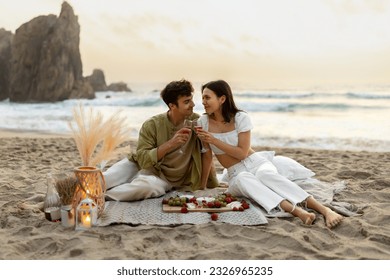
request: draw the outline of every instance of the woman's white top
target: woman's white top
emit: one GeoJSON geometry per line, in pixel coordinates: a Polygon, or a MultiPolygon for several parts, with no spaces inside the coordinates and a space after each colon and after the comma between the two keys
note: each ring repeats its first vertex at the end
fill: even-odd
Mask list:
{"type": "MultiPolygon", "coordinates": [[[[235,129],[231,131],[223,133],[211,133],[214,137],[224,142],[233,146],[238,146],[238,133],[245,132],[251,130],[253,127],[251,120],[249,116],[246,112],[240,111],[236,113],[234,120],[235,129]]],[[[205,131],[209,131],[209,117],[207,114],[203,114],[199,119],[202,125],[202,127],[205,131]]],[[[224,154],[224,152],[215,146],[210,143],[210,147],[216,155],[224,154]]]]}

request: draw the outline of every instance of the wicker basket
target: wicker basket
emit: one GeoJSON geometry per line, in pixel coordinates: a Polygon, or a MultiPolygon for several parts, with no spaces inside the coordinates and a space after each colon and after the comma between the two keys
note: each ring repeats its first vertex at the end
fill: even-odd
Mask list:
{"type": "Polygon", "coordinates": [[[105,200],[106,184],[101,170],[95,167],[87,166],[82,166],[74,169],[74,173],[80,184],[77,189],[75,194],[73,207],[76,209],[78,204],[84,199],[88,197],[93,200],[96,204],[98,208],[98,218],[103,213],[105,204],[105,200]]]}

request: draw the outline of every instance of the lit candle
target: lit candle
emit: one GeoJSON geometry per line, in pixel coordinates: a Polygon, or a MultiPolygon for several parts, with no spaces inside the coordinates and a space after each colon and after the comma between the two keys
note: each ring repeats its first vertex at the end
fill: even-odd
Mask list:
{"type": "Polygon", "coordinates": [[[84,226],[89,228],[90,226],[91,228],[91,220],[90,213],[86,213],[83,215],[84,219],[82,221],[84,226]]]}

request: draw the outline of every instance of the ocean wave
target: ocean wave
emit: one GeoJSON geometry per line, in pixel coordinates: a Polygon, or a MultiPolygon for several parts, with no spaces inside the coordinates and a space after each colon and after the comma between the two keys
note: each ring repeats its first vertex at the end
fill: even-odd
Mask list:
{"type": "Polygon", "coordinates": [[[234,96],[238,98],[255,99],[319,99],[317,98],[326,99],[342,98],[351,99],[390,99],[390,92],[363,92],[365,93],[357,92],[346,92],[342,93],[322,92],[300,92],[302,93],[294,92],[240,92],[238,93],[234,93],[234,96]]]}
{"type": "Polygon", "coordinates": [[[121,98],[99,98],[93,99],[73,100],[69,100],[63,101],[71,106],[73,106],[81,102],[85,106],[100,106],[123,107],[148,107],[159,106],[163,103],[160,98],[139,96],[133,96],[135,97],[121,98]]]}
{"type": "Polygon", "coordinates": [[[357,105],[342,103],[297,103],[279,102],[267,103],[245,102],[237,102],[238,107],[246,111],[251,112],[293,112],[305,110],[313,110],[322,111],[326,110],[337,111],[342,111],[355,109],[362,110],[369,110],[376,109],[374,110],[389,109],[385,106],[375,106],[357,105]]]}
{"type": "Polygon", "coordinates": [[[269,99],[291,99],[295,98],[299,99],[304,98],[309,98],[319,94],[311,93],[301,93],[281,92],[243,92],[241,93],[234,93],[234,96],[240,98],[269,99]]]}
{"type": "Polygon", "coordinates": [[[385,94],[387,93],[380,94],[376,93],[346,93],[346,95],[348,98],[363,99],[390,99],[390,95],[389,93],[385,94]]]}
{"type": "MultiPolygon", "coordinates": [[[[0,109],[5,115],[8,112],[15,116],[19,114],[24,115],[26,111],[44,111],[52,113],[58,111],[69,110],[81,103],[87,107],[97,107],[116,108],[120,109],[132,107],[137,108],[159,108],[157,107],[165,108],[166,106],[159,98],[155,98],[140,96],[135,96],[130,98],[111,98],[105,99],[99,98],[91,100],[87,99],[77,100],[73,99],[60,102],[48,103],[35,103],[31,104],[19,103],[15,103],[7,101],[0,102],[0,109]]],[[[325,102],[321,99],[316,102],[292,102],[277,100],[269,100],[265,103],[260,100],[252,100],[237,98],[236,103],[240,109],[250,112],[287,112],[310,111],[316,110],[321,111],[327,110],[332,111],[361,110],[388,110],[390,104],[385,104],[382,102],[377,102],[374,104],[357,104],[343,100],[336,102],[325,102]]],[[[195,100],[196,108],[204,109],[199,100],[195,100]]]]}
{"type": "Polygon", "coordinates": [[[256,146],[293,148],[314,149],[339,150],[358,151],[383,152],[390,152],[390,141],[382,140],[378,140],[362,138],[351,138],[347,139],[330,137],[326,138],[311,137],[303,138],[275,137],[256,137],[256,135],[253,135],[252,140],[252,146],[256,146]]]}

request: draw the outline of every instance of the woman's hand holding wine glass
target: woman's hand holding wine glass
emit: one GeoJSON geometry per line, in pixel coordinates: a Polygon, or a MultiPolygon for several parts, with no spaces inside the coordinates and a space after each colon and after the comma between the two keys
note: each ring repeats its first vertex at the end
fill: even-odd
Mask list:
{"type": "MultiPolygon", "coordinates": [[[[194,127],[195,131],[197,134],[202,131],[203,127],[202,129],[202,124],[200,120],[198,119],[196,120],[194,120],[194,127]]],[[[204,153],[208,151],[208,149],[204,147],[204,144],[201,140],[201,153],[204,153]]]]}

